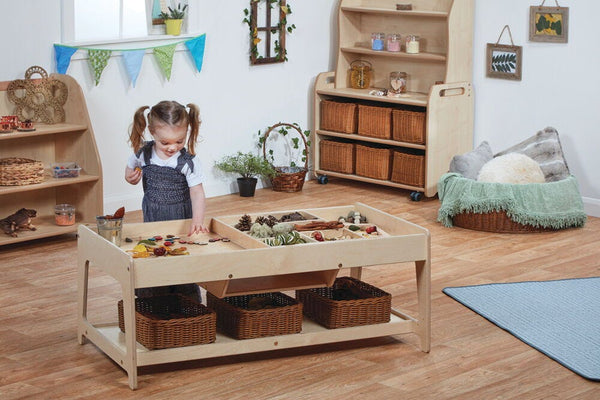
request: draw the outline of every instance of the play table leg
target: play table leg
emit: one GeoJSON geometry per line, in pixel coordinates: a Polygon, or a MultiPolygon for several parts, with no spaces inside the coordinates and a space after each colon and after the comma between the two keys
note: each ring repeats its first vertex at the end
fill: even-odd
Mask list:
{"type": "Polygon", "coordinates": [[[85,344],[85,332],[84,323],[87,319],[87,308],[88,288],[89,266],[89,260],[78,260],[78,269],[77,273],[78,287],[78,303],[77,326],[77,338],[79,344],[85,344]]]}
{"type": "Polygon", "coordinates": [[[126,350],[123,362],[123,366],[128,374],[128,382],[131,389],[137,389],[137,345],[136,334],[135,311],[135,300],[134,289],[133,266],[130,264],[127,268],[129,273],[126,279],[121,282],[123,297],[123,313],[125,332],[125,338],[126,350]]]}
{"type": "Polygon", "coordinates": [[[420,347],[423,352],[430,352],[431,328],[431,271],[429,259],[424,261],[415,261],[418,307],[418,324],[417,333],[420,339],[420,347]]]}
{"type": "Polygon", "coordinates": [[[350,276],[353,278],[360,280],[362,276],[362,267],[353,267],[351,268],[350,269],[350,276]]]}

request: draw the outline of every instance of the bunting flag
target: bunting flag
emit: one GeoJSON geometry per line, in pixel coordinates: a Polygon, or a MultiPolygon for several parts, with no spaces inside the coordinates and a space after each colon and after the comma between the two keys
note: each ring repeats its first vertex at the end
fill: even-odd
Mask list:
{"type": "Polygon", "coordinates": [[[206,35],[202,35],[194,39],[185,42],[185,44],[193,58],[195,64],[198,72],[200,72],[202,68],[203,59],[205,44],[206,35]]]}
{"type": "Polygon", "coordinates": [[[175,52],[176,44],[171,44],[173,45],[162,46],[154,48],[154,54],[157,61],[163,72],[168,80],[170,80],[174,53],[175,52]]]}
{"type": "Polygon", "coordinates": [[[54,46],[57,68],[57,72],[60,74],[65,74],[68,68],[72,56],[78,49],[75,47],[71,47],[60,45],[55,44],[54,46]]]}
{"type": "Polygon", "coordinates": [[[123,52],[122,56],[124,61],[125,67],[130,78],[134,88],[141,68],[142,63],[146,50],[142,49],[143,50],[137,50],[127,51],[123,52]]]}
{"type": "Polygon", "coordinates": [[[96,87],[99,83],[101,74],[106,66],[111,55],[113,51],[109,50],[99,50],[89,49],[88,52],[89,63],[93,73],[96,87]]]}
{"type": "Polygon", "coordinates": [[[102,73],[106,67],[111,55],[117,52],[121,52],[123,57],[125,67],[134,88],[142,65],[143,57],[147,50],[152,50],[160,68],[167,80],[170,80],[175,49],[180,44],[184,43],[191,55],[198,72],[202,69],[206,38],[206,34],[166,45],[160,45],[151,47],[132,49],[122,49],[92,48],[80,46],[68,46],[54,43],[56,66],[57,73],[63,74],[67,73],[73,54],[79,50],[86,50],[88,53],[88,61],[94,77],[95,85],[99,84],[102,73]]]}

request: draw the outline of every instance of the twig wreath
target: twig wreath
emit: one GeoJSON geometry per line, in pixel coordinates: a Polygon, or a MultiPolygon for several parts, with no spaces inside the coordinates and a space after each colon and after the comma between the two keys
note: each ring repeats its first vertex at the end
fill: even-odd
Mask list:
{"type": "Polygon", "coordinates": [[[252,65],[261,64],[283,62],[288,61],[285,40],[286,33],[292,33],[296,26],[293,24],[287,27],[287,16],[292,13],[290,6],[285,0],[250,0],[250,10],[244,9],[244,17],[243,22],[249,25],[250,53],[250,61],[252,65]],[[264,26],[258,26],[259,12],[263,12],[258,8],[264,8],[265,15],[264,20],[264,26]],[[279,11],[278,22],[274,25],[272,19],[275,9],[276,5],[279,11]],[[259,43],[262,50],[259,50],[259,43]],[[276,35],[277,38],[271,38],[276,35]]]}

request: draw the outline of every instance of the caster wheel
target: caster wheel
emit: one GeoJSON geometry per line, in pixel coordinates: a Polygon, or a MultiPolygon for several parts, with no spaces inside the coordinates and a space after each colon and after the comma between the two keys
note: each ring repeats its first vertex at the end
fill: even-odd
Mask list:
{"type": "Polygon", "coordinates": [[[413,191],[415,192],[411,192],[410,197],[411,200],[414,201],[420,201],[422,198],[423,194],[420,192],[419,192],[413,191]]]}
{"type": "Polygon", "coordinates": [[[326,175],[322,175],[318,176],[318,180],[317,178],[319,184],[327,184],[328,182],[328,176],[326,175]]]}

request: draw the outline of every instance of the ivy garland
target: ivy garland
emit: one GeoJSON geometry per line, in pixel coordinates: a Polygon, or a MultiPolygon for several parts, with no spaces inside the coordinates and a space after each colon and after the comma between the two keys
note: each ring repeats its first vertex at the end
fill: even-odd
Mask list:
{"type": "MultiPolygon", "coordinates": [[[[274,3],[279,3],[279,7],[285,16],[284,18],[281,18],[276,28],[271,29],[271,34],[275,34],[279,28],[280,31],[284,29],[291,34],[296,27],[295,24],[286,27],[287,23],[287,16],[293,13],[289,4],[281,4],[281,0],[251,0],[252,3],[257,3],[261,1],[267,1],[270,9],[274,9],[274,3]]],[[[249,34],[251,46],[250,51],[250,58],[260,59],[264,57],[259,54],[258,47],[258,43],[262,40],[258,36],[258,32],[257,27],[252,27],[251,18],[251,13],[247,8],[243,10],[245,18],[244,16],[243,22],[247,24],[249,28],[249,34]]],[[[282,49],[278,40],[274,40],[274,49],[276,54],[275,58],[279,61],[288,61],[286,49],[282,49]]]]}

